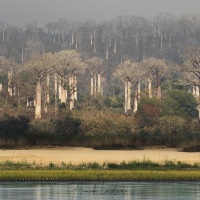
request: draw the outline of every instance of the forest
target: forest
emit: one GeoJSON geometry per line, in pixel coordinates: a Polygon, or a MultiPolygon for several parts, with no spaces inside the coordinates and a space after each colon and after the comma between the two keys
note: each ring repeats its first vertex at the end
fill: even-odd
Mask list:
{"type": "Polygon", "coordinates": [[[170,14],[162,13],[151,19],[135,16],[119,16],[109,21],[97,22],[92,20],[82,21],[69,21],[65,19],[60,19],[55,22],[50,22],[39,28],[37,21],[27,23],[22,27],[13,26],[4,21],[0,21],[0,146],[7,146],[11,147],[35,145],[56,146],[62,145],[91,147],[97,149],[140,149],[146,146],[155,146],[182,147],[188,150],[198,149],[200,145],[200,40],[200,15],[196,14],[176,16],[170,14]]]}

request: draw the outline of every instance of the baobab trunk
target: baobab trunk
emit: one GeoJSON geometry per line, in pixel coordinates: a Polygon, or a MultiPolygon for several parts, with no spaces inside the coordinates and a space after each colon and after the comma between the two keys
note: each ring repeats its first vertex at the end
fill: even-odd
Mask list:
{"type": "Polygon", "coordinates": [[[54,77],[54,88],[55,102],[55,112],[57,112],[57,98],[58,88],[58,84],[57,75],[55,72],[54,77]]]}
{"type": "Polygon", "coordinates": [[[96,52],[96,32],[94,27],[94,42],[93,40],[94,46],[94,55],[96,52]]]}
{"type": "Polygon", "coordinates": [[[124,82],[125,86],[124,89],[125,89],[124,93],[125,92],[124,94],[125,98],[124,105],[124,109],[125,113],[127,113],[127,109],[128,111],[127,106],[127,98],[128,94],[127,90],[128,86],[127,82],[124,82]]]}
{"type": "Polygon", "coordinates": [[[22,48],[24,48],[22,44],[22,46],[21,59],[22,64],[24,61],[24,49],[22,48]]]}
{"type": "Polygon", "coordinates": [[[196,94],[196,87],[194,85],[192,88],[193,96],[197,95],[196,94]]]}
{"type": "Polygon", "coordinates": [[[58,97],[61,101],[61,94],[62,92],[61,79],[59,75],[58,84],[58,97]]]}
{"type": "Polygon", "coordinates": [[[139,79],[137,87],[137,89],[138,95],[137,93],[138,100],[138,104],[140,101],[141,95],[140,97],[141,91],[141,86],[140,79],[139,79]]]}
{"type": "Polygon", "coordinates": [[[96,76],[96,72],[94,75],[94,97],[96,97],[97,89],[97,85],[96,76]]]}
{"type": "Polygon", "coordinates": [[[160,101],[161,99],[161,85],[158,85],[157,88],[157,97],[160,101]]]}
{"type": "Polygon", "coordinates": [[[74,33],[72,31],[72,36],[71,41],[72,47],[74,43],[74,33]]]}
{"type": "Polygon", "coordinates": [[[149,78],[148,80],[148,94],[151,99],[152,97],[152,82],[149,78]]]}
{"type": "Polygon", "coordinates": [[[106,60],[110,59],[109,58],[109,47],[107,45],[106,52],[106,60]]]}
{"type": "Polygon", "coordinates": [[[92,73],[91,75],[91,96],[95,95],[94,94],[94,81],[92,73]]]}
{"type": "Polygon", "coordinates": [[[12,82],[11,84],[12,80],[13,73],[12,72],[12,67],[9,71],[8,69],[8,92],[11,97],[13,95],[12,86],[12,82]]]}
{"type": "Polygon", "coordinates": [[[71,76],[69,76],[69,80],[70,94],[70,109],[71,111],[74,107],[74,98],[73,85],[73,77],[71,76]]]}
{"type": "Polygon", "coordinates": [[[77,86],[77,78],[75,74],[74,76],[74,80],[73,78],[74,82],[74,98],[77,102],[78,97],[77,99],[78,95],[78,93],[77,89],[78,91],[77,86]]]}
{"type": "Polygon", "coordinates": [[[137,90],[138,90],[136,87],[134,97],[134,109],[133,110],[134,114],[137,112],[138,108],[138,97],[137,90]]]}
{"type": "Polygon", "coordinates": [[[97,92],[100,97],[101,95],[101,75],[99,74],[97,74],[98,83],[97,88],[97,92]]]}
{"type": "Polygon", "coordinates": [[[47,88],[46,101],[49,105],[50,102],[50,97],[49,90],[50,82],[50,78],[48,74],[47,79],[47,88]]]}
{"type": "Polygon", "coordinates": [[[63,86],[62,84],[61,87],[61,103],[65,103],[66,105],[66,91],[63,86]]]}
{"type": "Polygon", "coordinates": [[[200,97],[200,93],[199,86],[196,86],[196,96],[199,97],[200,97]]]}
{"type": "Polygon", "coordinates": [[[163,49],[163,37],[161,33],[161,37],[160,41],[161,45],[160,43],[161,47],[160,48],[162,53],[163,49]]]}
{"type": "Polygon", "coordinates": [[[131,84],[129,80],[127,83],[127,110],[131,110],[131,84]]]}
{"type": "Polygon", "coordinates": [[[45,114],[47,114],[48,110],[47,100],[46,102],[47,99],[47,96],[46,95],[48,94],[45,94],[46,98],[45,96],[44,109],[45,114]]]}
{"type": "Polygon", "coordinates": [[[117,52],[117,39],[114,39],[114,54],[118,53],[117,52]]]}
{"type": "Polygon", "coordinates": [[[36,85],[36,94],[35,109],[35,119],[41,119],[41,91],[42,93],[41,87],[41,83],[39,80],[36,85]]]}
{"type": "Polygon", "coordinates": [[[91,32],[90,37],[90,44],[92,47],[93,43],[93,36],[91,32]]]}

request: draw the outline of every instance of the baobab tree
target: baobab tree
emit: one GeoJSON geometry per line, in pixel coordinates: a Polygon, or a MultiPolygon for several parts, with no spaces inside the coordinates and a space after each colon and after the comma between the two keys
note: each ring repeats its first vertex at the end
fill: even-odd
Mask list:
{"type": "Polygon", "coordinates": [[[55,73],[57,73],[59,75],[60,79],[60,90],[61,94],[59,95],[61,98],[61,103],[65,103],[66,105],[66,101],[68,96],[67,92],[69,92],[70,105],[70,109],[73,109],[74,105],[74,99],[77,98],[77,81],[76,74],[80,69],[82,65],[81,59],[79,53],[73,50],[64,50],[66,51],[61,51],[55,54],[56,58],[55,73]],[[68,81],[67,79],[68,77],[68,81]]]}
{"type": "Polygon", "coordinates": [[[7,22],[5,21],[0,21],[0,25],[2,30],[2,40],[4,44],[5,38],[5,31],[7,26],[7,22]]]}
{"type": "Polygon", "coordinates": [[[24,64],[24,69],[29,73],[30,73],[33,80],[33,82],[36,86],[35,91],[36,96],[35,99],[35,119],[40,119],[41,117],[41,113],[42,95],[42,84],[45,79],[46,81],[47,76],[53,71],[54,63],[55,63],[55,59],[52,53],[46,53],[41,55],[33,57],[30,59],[25,63],[24,64]]]}
{"type": "Polygon", "coordinates": [[[116,70],[113,75],[115,78],[119,78],[124,84],[125,92],[125,100],[124,107],[125,113],[129,110],[131,110],[131,87],[133,84],[134,88],[134,113],[137,112],[138,102],[138,94],[140,82],[140,77],[142,73],[141,69],[139,65],[140,64],[135,61],[131,60],[127,60],[120,64],[116,70]]]}
{"type": "Polygon", "coordinates": [[[94,56],[94,57],[91,58],[86,60],[88,70],[91,75],[91,96],[94,96],[96,98],[97,96],[100,97],[102,93],[102,84],[101,86],[102,79],[102,75],[106,70],[106,66],[104,60],[102,58],[94,56]]]}
{"type": "MultiPolygon", "coordinates": [[[[200,48],[198,47],[189,47],[185,50],[184,55],[184,62],[182,70],[184,72],[185,76],[184,76],[186,81],[192,86],[194,91],[193,93],[197,99],[200,104],[200,48]]],[[[200,118],[200,106],[198,106],[199,114],[199,120],[200,118]]]]}
{"type": "MultiPolygon", "coordinates": [[[[177,66],[173,66],[173,64],[166,60],[156,59],[158,58],[150,57],[152,58],[148,58],[144,59],[142,63],[145,67],[147,76],[149,80],[149,84],[152,84],[151,83],[151,79],[156,88],[157,98],[160,99],[161,99],[162,94],[161,93],[161,84],[165,81],[173,76],[173,75],[177,70],[177,66]]],[[[151,94],[150,90],[151,86],[149,85],[149,93],[151,94]]]]}
{"type": "MultiPolygon", "coordinates": [[[[13,60],[8,59],[3,56],[1,56],[0,59],[0,68],[1,72],[7,73],[8,81],[8,87],[7,85],[8,90],[8,94],[11,96],[13,96],[13,87],[12,83],[13,75],[13,69],[15,65],[16,67],[16,65],[13,60]]],[[[1,82],[0,84],[2,84],[1,82]]]]}

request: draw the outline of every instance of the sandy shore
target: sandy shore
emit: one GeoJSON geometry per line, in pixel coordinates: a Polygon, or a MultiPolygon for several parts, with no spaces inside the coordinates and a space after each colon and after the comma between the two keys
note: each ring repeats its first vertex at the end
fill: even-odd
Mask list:
{"type": "Polygon", "coordinates": [[[183,152],[179,152],[179,149],[165,148],[151,148],[143,150],[95,150],[88,148],[73,148],[65,147],[61,148],[59,147],[57,148],[40,148],[21,150],[0,150],[0,162],[7,161],[7,160],[14,161],[26,161],[30,163],[36,162],[35,163],[43,165],[47,165],[51,162],[57,164],[61,164],[62,162],[75,164],[94,162],[102,163],[107,161],[110,162],[116,162],[118,163],[124,161],[128,162],[128,161],[149,159],[152,161],[160,162],[161,163],[166,160],[176,161],[180,161],[190,163],[200,162],[200,152],[190,153],[183,152]]]}

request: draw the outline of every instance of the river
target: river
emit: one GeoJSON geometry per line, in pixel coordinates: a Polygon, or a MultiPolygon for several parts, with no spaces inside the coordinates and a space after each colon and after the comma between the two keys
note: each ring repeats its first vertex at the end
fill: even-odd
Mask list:
{"type": "Polygon", "coordinates": [[[179,200],[195,200],[200,199],[200,182],[104,182],[50,182],[0,182],[0,199],[3,200],[112,200],[110,199],[117,200],[179,200]]]}

